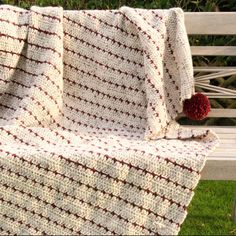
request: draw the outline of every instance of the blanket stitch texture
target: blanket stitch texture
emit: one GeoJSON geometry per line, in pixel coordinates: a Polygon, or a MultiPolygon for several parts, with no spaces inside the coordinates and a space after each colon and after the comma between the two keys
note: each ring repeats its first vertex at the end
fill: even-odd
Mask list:
{"type": "Polygon", "coordinates": [[[181,127],[174,120],[182,110],[182,101],[194,94],[194,81],[190,49],[184,23],[184,15],[182,10],[177,8],[166,10],[146,10],[123,7],[118,10],[86,10],[66,11],[59,7],[48,7],[42,8],[34,6],[27,10],[3,4],[0,8],[0,181],[0,234],[61,235],[130,235],[177,234],[187,214],[187,208],[192,198],[207,156],[217,144],[217,137],[210,130],[198,131],[181,127]]]}

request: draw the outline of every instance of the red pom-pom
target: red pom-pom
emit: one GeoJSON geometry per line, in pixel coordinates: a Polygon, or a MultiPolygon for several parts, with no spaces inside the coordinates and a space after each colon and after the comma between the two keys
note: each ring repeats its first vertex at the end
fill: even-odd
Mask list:
{"type": "Polygon", "coordinates": [[[207,96],[204,95],[200,93],[195,93],[190,99],[186,99],[184,102],[183,107],[183,111],[185,115],[189,118],[193,120],[201,120],[205,118],[211,109],[210,102],[207,96]]]}

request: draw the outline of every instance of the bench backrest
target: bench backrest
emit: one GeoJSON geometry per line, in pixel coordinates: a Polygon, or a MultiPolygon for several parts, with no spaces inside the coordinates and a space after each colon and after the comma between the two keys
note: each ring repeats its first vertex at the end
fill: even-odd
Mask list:
{"type": "MultiPolygon", "coordinates": [[[[188,35],[232,35],[234,38],[236,35],[236,12],[197,12],[199,13],[185,12],[185,23],[188,35]]],[[[194,72],[205,72],[208,74],[201,76],[195,77],[195,86],[200,88],[207,89],[209,92],[204,93],[210,98],[236,98],[236,90],[225,88],[219,86],[215,86],[210,84],[210,80],[226,76],[236,75],[236,67],[194,67],[194,72]]],[[[193,56],[236,56],[236,46],[191,46],[191,51],[193,56]]],[[[213,109],[209,114],[210,117],[236,117],[236,109],[213,109]]]]}

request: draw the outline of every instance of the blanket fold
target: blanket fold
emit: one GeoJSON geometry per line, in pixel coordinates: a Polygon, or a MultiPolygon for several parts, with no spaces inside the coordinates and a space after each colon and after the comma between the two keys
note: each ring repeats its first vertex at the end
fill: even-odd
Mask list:
{"type": "Polygon", "coordinates": [[[67,11],[59,7],[38,7],[34,6],[27,10],[7,5],[0,5],[0,12],[0,187],[0,234],[65,235],[130,235],[177,234],[187,214],[187,208],[192,198],[207,156],[218,143],[216,135],[208,130],[199,131],[180,127],[175,119],[182,110],[182,101],[194,94],[194,82],[190,49],[184,23],[183,11],[178,8],[166,10],[148,10],[123,7],[117,10],[89,10],[67,11]]]}

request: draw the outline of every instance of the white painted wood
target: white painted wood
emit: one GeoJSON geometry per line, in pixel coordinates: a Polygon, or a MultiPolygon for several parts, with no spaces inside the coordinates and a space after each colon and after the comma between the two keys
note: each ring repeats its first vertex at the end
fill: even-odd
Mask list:
{"type": "Polygon", "coordinates": [[[227,94],[213,93],[205,92],[201,92],[204,94],[208,96],[208,98],[236,98],[236,95],[227,94]]]}
{"type": "Polygon", "coordinates": [[[223,144],[236,145],[236,140],[232,139],[224,139],[222,140],[221,141],[222,145],[223,144]]]}
{"type": "Polygon", "coordinates": [[[229,143],[223,142],[221,143],[221,147],[225,152],[226,148],[227,150],[233,147],[236,147],[236,139],[234,143],[229,143]]]}
{"type": "Polygon", "coordinates": [[[203,66],[199,67],[194,67],[194,72],[214,72],[225,71],[232,70],[236,70],[236,67],[214,67],[208,66],[210,67],[206,66],[203,66]]]}
{"type": "Polygon", "coordinates": [[[236,69],[227,69],[229,70],[224,70],[216,73],[212,73],[205,75],[195,77],[195,81],[197,82],[201,82],[203,81],[217,78],[222,77],[234,75],[236,75],[236,69]]]}
{"type": "MultiPolygon", "coordinates": [[[[205,126],[201,127],[197,126],[191,126],[192,128],[201,129],[212,129],[218,136],[220,140],[220,145],[209,156],[206,162],[206,164],[202,172],[202,179],[219,180],[236,180],[236,127],[211,127],[205,126]]],[[[236,12],[213,12],[189,13],[185,13],[185,23],[188,35],[193,35],[197,34],[204,35],[236,35],[236,12]]],[[[236,67],[195,67],[193,72],[206,72],[211,74],[197,76],[195,79],[195,86],[209,90],[209,92],[203,92],[210,98],[236,98],[236,90],[229,89],[211,85],[209,80],[226,76],[230,76],[236,74],[236,67]]],[[[193,56],[236,56],[236,46],[192,46],[191,51],[193,56]]],[[[209,117],[236,117],[236,109],[214,109],[209,113],[209,117]]],[[[236,193],[235,195],[235,201],[232,216],[233,219],[236,223],[236,193]]]]}
{"type": "Polygon", "coordinates": [[[227,150],[220,147],[218,148],[216,148],[218,149],[214,151],[209,158],[209,160],[214,159],[212,160],[223,157],[225,158],[221,160],[223,161],[227,160],[225,159],[231,160],[231,159],[235,161],[236,161],[236,150],[234,149],[227,149],[227,150]]]}
{"type": "Polygon", "coordinates": [[[196,81],[195,84],[195,86],[200,88],[204,88],[211,91],[218,92],[221,94],[236,95],[236,90],[232,90],[230,89],[217,86],[199,82],[196,81]]]}
{"type": "Polygon", "coordinates": [[[236,109],[213,109],[209,112],[208,116],[211,117],[222,117],[235,118],[236,116],[236,109]]]}
{"type": "Polygon", "coordinates": [[[236,54],[236,46],[191,46],[191,52],[193,56],[203,56],[201,55],[210,56],[235,56],[236,54]]]}
{"type": "Polygon", "coordinates": [[[201,179],[206,180],[236,180],[236,159],[232,160],[233,161],[227,160],[217,160],[217,158],[209,160],[207,160],[204,168],[202,171],[201,175],[201,179]]]}
{"type": "Polygon", "coordinates": [[[203,34],[222,35],[230,35],[236,34],[236,29],[235,25],[236,19],[236,12],[186,12],[185,15],[185,23],[188,35],[189,34],[203,34]]]}

